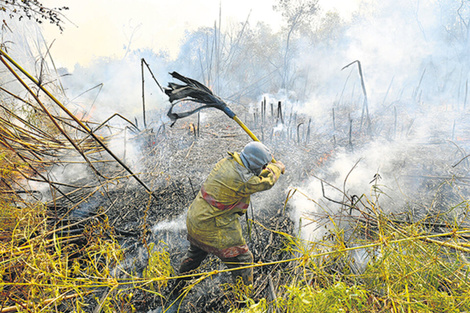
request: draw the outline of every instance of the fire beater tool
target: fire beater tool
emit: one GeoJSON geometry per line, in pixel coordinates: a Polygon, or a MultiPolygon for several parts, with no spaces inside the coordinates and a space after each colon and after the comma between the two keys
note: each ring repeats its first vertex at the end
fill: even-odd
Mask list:
{"type": "MultiPolygon", "coordinates": [[[[238,117],[227,105],[221,98],[214,94],[208,87],[193,79],[184,76],[176,72],[169,73],[174,78],[185,83],[184,85],[171,82],[168,83],[168,87],[163,91],[168,95],[170,103],[172,104],[170,109],[167,114],[168,116],[173,122],[171,126],[179,119],[189,116],[205,108],[215,108],[224,112],[229,117],[239,124],[242,128],[250,137],[254,141],[260,141],[256,136],[238,117]],[[185,100],[204,104],[206,104],[195,109],[186,112],[178,113],[173,112],[174,106],[179,102],[185,100]]],[[[271,162],[275,163],[274,157],[271,162]]]]}

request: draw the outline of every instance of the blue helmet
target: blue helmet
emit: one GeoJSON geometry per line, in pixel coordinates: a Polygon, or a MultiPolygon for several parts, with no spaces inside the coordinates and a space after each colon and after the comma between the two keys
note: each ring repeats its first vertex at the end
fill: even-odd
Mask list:
{"type": "Polygon", "coordinates": [[[260,142],[249,142],[244,148],[241,152],[240,156],[243,163],[245,167],[251,171],[256,175],[260,174],[264,166],[268,164],[272,160],[272,156],[270,151],[265,145],[260,142]]]}

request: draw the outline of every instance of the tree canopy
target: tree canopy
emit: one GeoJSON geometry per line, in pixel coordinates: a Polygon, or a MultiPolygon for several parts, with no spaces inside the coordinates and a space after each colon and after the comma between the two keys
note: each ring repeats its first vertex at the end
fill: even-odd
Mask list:
{"type": "Polygon", "coordinates": [[[0,0],[0,9],[8,14],[12,18],[18,17],[19,21],[26,17],[27,19],[32,20],[40,24],[47,21],[52,24],[55,24],[62,32],[63,28],[63,19],[64,17],[61,11],[69,9],[65,6],[54,8],[50,8],[43,5],[40,1],[36,0],[0,0]]]}

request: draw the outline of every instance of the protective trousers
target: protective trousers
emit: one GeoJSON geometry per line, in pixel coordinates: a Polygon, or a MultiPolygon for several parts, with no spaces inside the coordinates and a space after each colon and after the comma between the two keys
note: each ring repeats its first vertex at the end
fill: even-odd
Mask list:
{"type": "MultiPolygon", "coordinates": [[[[179,271],[180,275],[187,273],[199,267],[203,260],[207,257],[208,254],[209,253],[192,244],[190,246],[185,257],[181,263],[179,271]]],[[[227,258],[220,258],[223,263],[230,269],[252,264],[253,260],[253,254],[249,251],[238,255],[237,257],[227,258]]],[[[236,284],[238,279],[242,279],[243,283],[246,285],[251,285],[253,282],[253,268],[246,268],[232,271],[232,278],[234,283],[236,284]]]]}

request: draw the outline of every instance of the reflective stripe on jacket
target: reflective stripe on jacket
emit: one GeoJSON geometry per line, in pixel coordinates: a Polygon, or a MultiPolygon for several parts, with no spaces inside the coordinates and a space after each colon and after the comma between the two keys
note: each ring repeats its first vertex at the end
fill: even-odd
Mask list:
{"type": "Polygon", "coordinates": [[[205,251],[212,253],[222,258],[231,258],[249,250],[242,235],[242,230],[238,217],[246,212],[250,201],[250,194],[269,189],[275,184],[281,173],[279,167],[274,164],[269,164],[258,177],[244,167],[238,153],[229,153],[229,156],[219,161],[209,175],[198,194],[189,208],[186,221],[188,232],[188,240],[205,251]]]}

